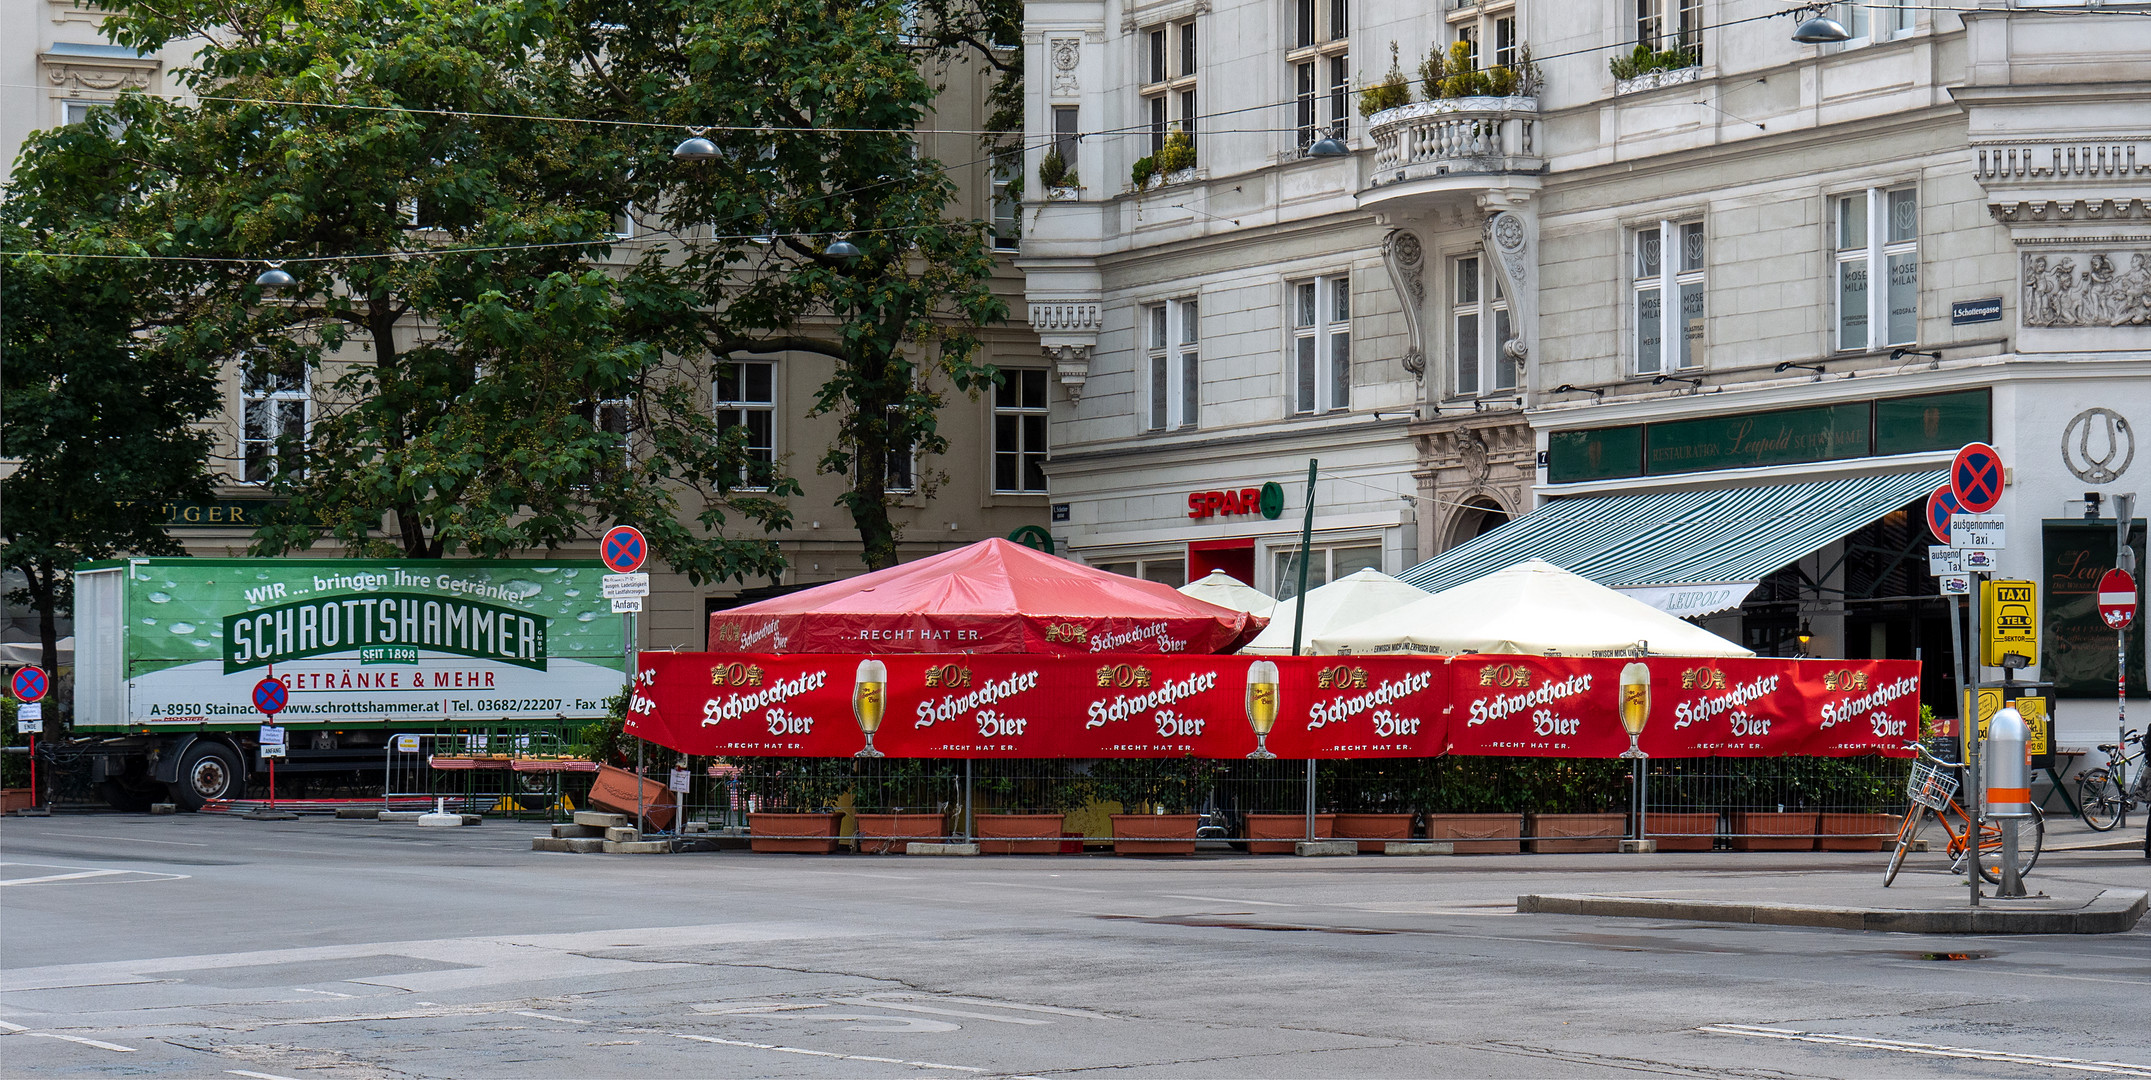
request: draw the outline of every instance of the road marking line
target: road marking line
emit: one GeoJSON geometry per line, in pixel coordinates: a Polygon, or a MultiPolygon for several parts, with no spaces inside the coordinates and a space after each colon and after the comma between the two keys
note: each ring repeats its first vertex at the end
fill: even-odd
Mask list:
{"type": "Polygon", "coordinates": [[[293,987],[294,991],[338,998],[343,999],[352,999],[358,996],[336,992],[293,987]]]}
{"type": "Polygon", "coordinates": [[[1071,1008],[1029,1004],[1023,1004],[954,995],[904,994],[867,995],[871,997],[892,996],[920,998],[933,1001],[942,1001],[1024,1011],[1028,1011],[1092,1019],[1121,1019],[1114,1016],[1071,1008]]]}
{"type": "Polygon", "coordinates": [[[252,1078],[256,1080],[295,1080],[293,1078],[270,1074],[241,1070],[228,1070],[226,1074],[252,1078]]]}
{"type": "Polygon", "coordinates": [[[0,880],[0,886],[12,886],[54,882],[124,874],[131,871],[106,869],[83,871],[72,873],[29,878],[0,880]]]}
{"type": "Polygon", "coordinates": [[[118,1052],[135,1052],[136,1048],[128,1047],[78,1036],[46,1032],[28,1032],[29,1037],[42,1037],[62,1040],[118,1052]]]}
{"type": "Polygon", "coordinates": [[[927,1062],[843,1054],[699,1035],[676,1033],[664,1033],[680,1039],[721,1045],[827,1057],[843,1060],[855,1060],[882,1063],[898,1063],[918,1067],[981,1074],[988,1073],[987,1069],[927,1062]]]}
{"type": "Polygon", "coordinates": [[[1242,904],[1261,906],[1284,907],[1295,907],[1299,905],[1289,903],[1267,902],[1248,899],[1215,897],[1211,896],[1171,894],[1158,894],[1167,898],[1186,899],[1213,903],[1242,904]]]}
{"type": "Polygon", "coordinates": [[[1979,1060],[2071,1070],[2151,1077],[2151,1067],[2127,1062],[2103,1061],[1986,1050],[1868,1037],[1809,1032],[1796,1029],[1772,1028],[1749,1025],[1725,1024],[1697,1028],[1704,1033],[1764,1038],[1900,1052],[1926,1056],[1979,1060]]]}
{"type": "Polygon", "coordinates": [[[935,1008],[928,1006],[903,1004],[866,998],[830,999],[842,1003],[903,1011],[961,1017],[1017,1025],[1049,1025],[1051,1021],[1022,1017],[997,1016],[983,1013],[935,1008]]]}
{"type": "Polygon", "coordinates": [[[588,1025],[590,1021],[531,1011],[516,1011],[514,1015],[547,1020],[582,1025],[588,1025]]]}
{"type": "Polygon", "coordinates": [[[204,843],[184,842],[97,834],[45,833],[42,836],[90,839],[120,840],[124,841],[181,846],[206,847],[211,846],[204,843]]]}
{"type": "Polygon", "coordinates": [[[4,1029],[8,1033],[22,1032],[30,1030],[29,1028],[0,1020],[0,1029],[4,1029]]]}

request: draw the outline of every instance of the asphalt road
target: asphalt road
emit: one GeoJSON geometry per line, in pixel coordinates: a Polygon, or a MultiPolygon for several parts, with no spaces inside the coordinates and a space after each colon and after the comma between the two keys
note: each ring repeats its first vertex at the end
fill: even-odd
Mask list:
{"type": "MultiPolygon", "coordinates": [[[[1315,859],[1227,856],[1191,859],[557,855],[527,851],[534,826],[498,822],[454,831],[358,821],[100,815],[0,822],[0,1072],[9,1077],[965,1077],[1698,1076],[1775,1077],[2151,1075],[2151,923],[2111,936],[1950,938],[1515,914],[1518,893],[1641,888],[1732,891],[1795,880],[1812,889],[1873,880],[1880,855],[1549,856],[1315,859]]],[[[2146,887],[2151,868],[2137,852],[2049,852],[2038,873],[2052,883],[2146,887]]]]}

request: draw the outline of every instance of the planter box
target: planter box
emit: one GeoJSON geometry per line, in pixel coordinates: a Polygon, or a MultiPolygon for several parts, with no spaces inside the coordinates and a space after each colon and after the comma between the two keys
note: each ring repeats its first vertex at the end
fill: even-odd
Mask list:
{"type": "Polygon", "coordinates": [[[1828,851],[1852,851],[1871,852],[1883,850],[1885,842],[1893,840],[1902,822],[1901,816],[1886,814],[1824,812],[1819,815],[1818,849],[1828,851]]]}
{"type": "MultiPolygon", "coordinates": [[[[1296,843],[1306,838],[1306,815],[1302,814],[1249,814],[1244,817],[1248,852],[1267,854],[1293,854],[1296,850],[1296,843]]],[[[1329,839],[1333,836],[1336,814],[1316,814],[1315,821],[1315,839],[1329,839]]]]}
{"type": "Polygon", "coordinates": [[[1410,840],[1413,815],[1408,813],[1340,813],[1334,815],[1333,837],[1337,839],[1351,839],[1360,841],[1358,848],[1360,854],[1381,854],[1387,842],[1410,840]]]}
{"type": "Polygon", "coordinates": [[[611,812],[628,815],[632,818],[640,811],[650,830],[664,830],[670,825],[674,812],[674,795],[666,784],[610,765],[600,765],[587,797],[590,804],[611,812]],[[641,794],[637,794],[638,780],[641,794]]]}
{"type": "Polygon", "coordinates": [[[10,813],[15,811],[34,808],[33,794],[31,788],[0,788],[0,813],[10,813]]]}
{"type": "Polygon", "coordinates": [[[941,813],[861,814],[856,814],[858,854],[904,854],[909,842],[942,843],[948,840],[946,819],[941,813]]]}
{"type": "Polygon", "coordinates": [[[1426,838],[1430,841],[1450,841],[1456,854],[1517,853],[1521,852],[1522,818],[1520,814],[1439,814],[1429,813],[1426,818],[1426,838]]]}
{"type": "MultiPolygon", "coordinates": [[[[1054,854],[1063,851],[1064,816],[1060,814],[975,814],[973,821],[974,839],[978,842],[981,854],[1054,854]]],[[[1078,854],[1081,849],[1080,840],[1075,847],[1078,854]]]]}
{"type": "Polygon", "coordinates": [[[1598,813],[1594,814],[1530,814],[1530,830],[1534,838],[1527,842],[1528,849],[1535,853],[1604,853],[1617,852],[1621,841],[1627,834],[1627,815],[1623,813],[1598,813]]]}
{"type": "Polygon", "coordinates": [[[1737,851],[1805,851],[1814,850],[1819,814],[1808,811],[1782,812],[1735,811],[1730,816],[1732,848],[1737,851]]]}
{"type": "Polygon", "coordinates": [[[753,813],[749,814],[750,846],[752,851],[768,853],[805,853],[828,854],[837,851],[841,814],[833,813],[753,813]]]}
{"type": "Polygon", "coordinates": [[[1194,855],[1200,815],[1194,814],[1155,815],[1120,814],[1111,816],[1115,855],[1194,855]]]}
{"type": "Polygon", "coordinates": [[[1718,822],[1718,814],[1714,812],[1685,812],[1669,811],[1647,813],[1644,823],[1647,838],[1655,840],[1659,851],[1709,851],[1713,848],[1718,822]]]}

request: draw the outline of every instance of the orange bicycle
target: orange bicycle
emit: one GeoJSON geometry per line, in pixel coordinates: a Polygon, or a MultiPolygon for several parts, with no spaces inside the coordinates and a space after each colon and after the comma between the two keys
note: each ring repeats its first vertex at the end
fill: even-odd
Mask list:
{"type": "MultiPolygon", "coordinates": [[[[1962,873],[1975,820],[1954,798],[1959,786],[1957,771],[1967,767],[1965,763],[1943,761],[1916,743],[1908,746],[1917,752],[1906,788],[1910,802],[1885,873],[1885,888],[1892,884],[1928,818],[1938,821],[1949,837],[1946,849],[1952,873],[1962,873]]],[[[1977,822],[1978,850],[1974,862],[1982,879],[1995,884],[2001,881],[2002,834],[2000,822],[1993,820],[1977,822]]],[[[2029,835],[2019,837],[2019,876],[2029,874],[2042,851],[2044,830],[2043,814],[2034,806],[2029,835]]]]}

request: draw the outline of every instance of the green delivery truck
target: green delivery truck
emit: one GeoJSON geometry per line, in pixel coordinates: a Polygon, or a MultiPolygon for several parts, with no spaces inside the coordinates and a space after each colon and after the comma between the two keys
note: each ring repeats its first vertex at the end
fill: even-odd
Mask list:
{"type": "Polygon", "coordinates": [[[622,690],[626,668],[622,619],[601,594],[604,567],[596,561],[348,560],[133,558],[81,564],[75,577],[75,734],[92,757],[92,779],[115,808],[137,809],[165,800],[193,810],[214,799],[238,797],[260,762],[254,689],[264,678],[282,682],[289,702],[275,718],[289,733],[279,774],[378,773],[389,741],[397,734],[439,732],[474,723],[570,729],[605,714],[607,700],[622,690]]]}

